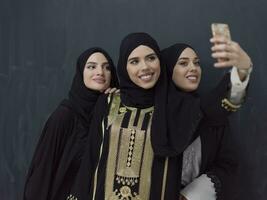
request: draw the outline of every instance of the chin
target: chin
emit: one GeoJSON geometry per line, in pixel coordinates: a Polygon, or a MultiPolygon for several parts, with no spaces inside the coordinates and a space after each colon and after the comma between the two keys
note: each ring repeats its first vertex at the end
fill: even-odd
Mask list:
{"type": "Polygon", "coordinates": [[[95,85],[89,88],[96,91],[102,92],[108,88],[102,85],[95,85]]]}
{"type": "Polygon", "coordinates": [[[150,89],[154,87],[155,85],[155,83],[149,83],[145,84],[140,84],[139,86],[144,89],[150,89]]]}

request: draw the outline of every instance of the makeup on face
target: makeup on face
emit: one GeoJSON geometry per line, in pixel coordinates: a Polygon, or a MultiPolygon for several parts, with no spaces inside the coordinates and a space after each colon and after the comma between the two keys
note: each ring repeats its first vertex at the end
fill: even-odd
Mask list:
{"type": "Polygon", "coordinates": [[[95,90],[102,92],[110,86],[111,76],[110,66],[107,59],[102,53],[98,52],[96,52],[89,56],[89,57],[85,65],[83,74],[83,78],[85,86],[90,89],[95,90]]]}
{"type": "Polygon", "coordinates": [[[140,45],[132,51],[128,58],[127,63],[127,71],[130,78],[132,82],[136,84],[138,86],[145,89],[149,89],[155,86],[160,74],[160,62],[158,57],[154,51],[153,49],[144,45],[140,45]]]}
{"type": "Polygon", "coordinates": [[[172,79],[176,86],[180,88],[182,90],[187,92],[191,92],[197,89],[199,85],[201,78],[201,72],[200,61],[197,55],[194,50],[188,47],[189,48],[184,49],[184,50],[179,57],[173,71],[172,79]]]}

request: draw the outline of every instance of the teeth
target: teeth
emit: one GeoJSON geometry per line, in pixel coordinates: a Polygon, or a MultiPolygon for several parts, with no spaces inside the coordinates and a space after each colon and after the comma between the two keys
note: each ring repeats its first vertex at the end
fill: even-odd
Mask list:
{"type": "Polygon", "coordinates": [[[187,78],[190,80],[197,80],[197,77],[195,76],[188,76],[187,78]]]}
{"type": "Polygon", "coordinates": [[[146,74],[148,75],[143,75],[139,77],[143,80],[145,80],[149,79],[153,76],[151,74],[146,74]]]}

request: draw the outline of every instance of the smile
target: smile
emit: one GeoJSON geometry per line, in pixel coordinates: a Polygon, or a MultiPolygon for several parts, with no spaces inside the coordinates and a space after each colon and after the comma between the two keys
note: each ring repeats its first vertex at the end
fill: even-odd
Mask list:
{"type": "Polygon", "coordinates": [[[143,81],[146,81],[147,82],[152,80],[154,73],[145,73],[147,74],[143,74],[138,77],[143,81]]]}
{"type": "Polygon", "coordinates": [[[192,82],[196,82],[198,80],[198,76],[196,75],[190,75],[186,76],[187,79],[192,82]]]}
{"type": "Polygon", "coordinates": [[[105,83],[105,79],[101,78],[95,78],[92,80],[99,84],[104,84],[105,83]]]}

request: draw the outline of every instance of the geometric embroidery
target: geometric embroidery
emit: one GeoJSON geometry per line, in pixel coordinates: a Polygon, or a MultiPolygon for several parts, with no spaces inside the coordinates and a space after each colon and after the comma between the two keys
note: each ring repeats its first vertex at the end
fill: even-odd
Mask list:
{"type": "Polygon", "coordinates": [[[131,132],[129,147],[127,161],[127,167],[131,167],[131,165],[133,153],[135,140],[136,130],[132,129],[131,132]]]}

